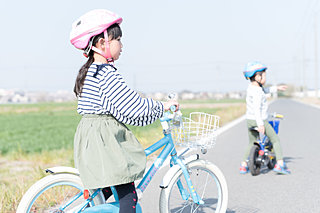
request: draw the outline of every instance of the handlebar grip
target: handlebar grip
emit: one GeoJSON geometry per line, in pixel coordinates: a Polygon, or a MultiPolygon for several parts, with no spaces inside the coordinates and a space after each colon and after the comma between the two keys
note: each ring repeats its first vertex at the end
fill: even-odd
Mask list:
{"type": "Polygon", "coordinates": [[[170,106],[170,111],[175,112],[176,112],[177,108],[175,105],[171,105],[173,106],[170,106]]]}

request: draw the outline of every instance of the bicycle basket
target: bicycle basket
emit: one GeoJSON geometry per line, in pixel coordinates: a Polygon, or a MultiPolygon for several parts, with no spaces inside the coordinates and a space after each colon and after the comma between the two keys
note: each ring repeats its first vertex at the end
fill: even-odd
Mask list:
{"type": "Polygon", "coordinates": [[[187,147],[193,149],[207,149],[212,148],[215,143],[217,135],[217,130],[219,127],[219,121],[220,117],[218,116],[200,112],[194,112],[189,114],[189,118],[182,117],[180,121],[180,125],[175,125],[174,121],[171,122],[171,130],[172,138],[175,143],[180,146],[187,147]]]}

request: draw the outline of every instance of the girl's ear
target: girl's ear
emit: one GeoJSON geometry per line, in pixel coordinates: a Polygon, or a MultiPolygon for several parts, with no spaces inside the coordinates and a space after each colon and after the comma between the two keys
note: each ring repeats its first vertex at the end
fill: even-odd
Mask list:
{"type": "Polygon", "coordinates": [[[100,38],[96,44],[96,47],[100,49],[103,49],[105,45],[105,39],[104,38],[100,38]]]}
{"type": "Polygon", "coordinates": [[[255,76],[255,80],[257,81],[261,81],[262,76],[258,74],[256,75],[255,76]]]}

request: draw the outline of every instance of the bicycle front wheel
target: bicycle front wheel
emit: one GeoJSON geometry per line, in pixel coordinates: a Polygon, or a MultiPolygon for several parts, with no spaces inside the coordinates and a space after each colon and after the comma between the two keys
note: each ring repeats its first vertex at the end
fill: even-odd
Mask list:
{"type": "Polygon", "coordinates": [[[183,187],[185,189],[189,192],[188,187],[181,169],[174,175],[169,184],[168,187],[161,190],[160,201],[160,213],[183,212],[211,212],[222,213],[226,212],[228,200],[228,193],[227,184],[225,179],[222,173],[218,167],[211,163],[207,161],[201,160],[197,160],[191,162],[187,164],[188,171],[195,190],[200,197],[204,204],[198,204],[194,203],[191,196],[189,196],[183,199],[179,188],[177,182],[180,180],[183,187]]]}
{"type": "Polygon", "coordinates": [[[74,175],[70,174],[58,174],[54,175],[47,176],[41,179],[29,188],[30,189],[26,192],[18,206],[17,213],[42,212],[74,212],[74,208],[79,205],[85,201],[83,197],[83,186],[79,176],[74,175]]]}
{"type": "Polygon", "coordinates": [[[259,155],[259,151],[260,149],[258,145],[253,145],[250,151],[249,158],[249,169],[252,175],[255,176],[260,174],[261,162],[261,157],[259,161],[258,159],[259,155]]]}

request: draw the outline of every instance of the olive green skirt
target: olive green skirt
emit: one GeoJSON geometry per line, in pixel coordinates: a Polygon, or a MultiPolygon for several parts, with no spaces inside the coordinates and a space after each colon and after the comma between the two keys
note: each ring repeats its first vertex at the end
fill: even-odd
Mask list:
{"type": "Polygon", "coordinates": [[[131,131],[123,124],[117,121],[116,119],[109,115],[84,115],[79,123],[74,140],[74,153],[75,167],[79,170],[80,176],[85,188],[92,189],[118,185],[132,182],[142,177],[145,170],[146,162],[146,156],[143,148],[131,131]]]}

